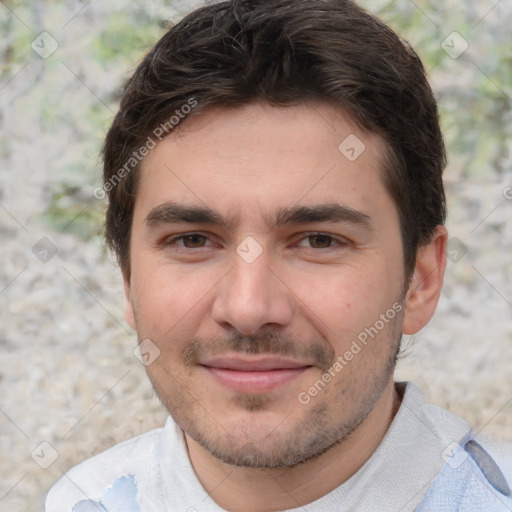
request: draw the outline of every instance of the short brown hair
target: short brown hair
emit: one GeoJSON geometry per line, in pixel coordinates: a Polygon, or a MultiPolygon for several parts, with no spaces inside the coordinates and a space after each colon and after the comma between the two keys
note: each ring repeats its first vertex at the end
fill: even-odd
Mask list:
{"type": "Polygon", "coordinates": [[[439,124],[437,106],[422,63],[413,49],[385,24],[348,0],[233,0],[209,5],[196,10],[166,32],[141,63],[125,87],[119,110],[107,135],[104,147],[104,185],[108,198],[105,228],[106,241],[115,252],[122,269],[129,272],[130,233],[138,179],[138,164],[130,170],[125,165],[159,126],[165,123],[193,98],[197,105],[192,116],[212,106],[238,106],[258,100],[277,106],[289,106],[311,100],[327,102],[346,111],[362,129],[381,135],[388,148],[384,176],[384,182],[399,211],[406,277],[414,270],[418,247],[429,242],[436,226],[445,222],[446,206],[442,175],[446,162],[445,148],[439,124]]]}

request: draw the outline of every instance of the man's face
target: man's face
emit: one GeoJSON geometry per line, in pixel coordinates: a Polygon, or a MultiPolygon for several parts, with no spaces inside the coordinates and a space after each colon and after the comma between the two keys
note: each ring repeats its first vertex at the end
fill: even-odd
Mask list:
{"type": "Polygon", "coordinates": [[[188,436],[222,461],[239,465],[274,467],[291,465],[314,457],[345,437],[366,419],[390,384],[401,333],[404,272],[398,212],[382,182],[383,143],[379,137],[359,131],[342,112],[322,104],[278,108],[256,103],[238,109],[215,109],[183,121],[181,129],[164,139],[143,161],[133,220],[130,277],[126,282],[128,322],[137,330],[139,341],[149,339],[161,353],[146,369],[159,397],[188,436]]]}

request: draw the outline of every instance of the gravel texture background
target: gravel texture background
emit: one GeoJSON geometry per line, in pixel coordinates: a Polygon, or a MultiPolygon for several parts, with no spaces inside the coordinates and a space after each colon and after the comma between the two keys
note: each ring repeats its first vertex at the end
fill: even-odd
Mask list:
{"type": "MultiPolygon", "coordinates": [[[[119,2],[53,2],[32,5],[23,1],[0,4],[0,22],[6,30],[5,51],[13,48],[14,56],[6,57],[0,81],[0,355],[0,511],[41,511],[46,490],[71,466],[113,444],[163,424],[166,415],[152,391],[142,365],[133,355],[137,339],[124,321],[121,276],[114,262],[104,251],[100,237],[95,235],[100,225],[103,206],[91,193],[99,183],[98,151],[105,129],[117,107],[119,84],[127,77],[139,58],[162,31],[154,19],[177,17],[191,2],[167,8],[156,2],[119,2]],[[148,15],[140,20],[141,28],[128,42],[115,42],[138,18],[142,8],[148,15]],[[42,59],[31,44],[50,49],[53,41],[40,33],[45,29],[59,45],[54,54],[42,59]],[[118,44],[128,56],[102,61],[102,52],[113,51],[118,44]]],[[[465,56],[457,60],[445,56],[430,74],[437,94],[449,111],[443,122],[452,155],[445,179],[449,201],[450,259],[438,311],[428,327],[406,342],[406,355],[397,368],[397,380],[414,380],[430,401],[463,416],[484,435],[512,442],[512,205],[511,84],[492,72],[497,56],[487,51],[512,22],[510,2],[490,2],[486,8],[460,2],[447,2],[452,18],[429,7],[420,12],[411,2],[380,2],[363,3],[399,28],[413,22],[422,28],[407,35],[431,61],[442,54],[441,43],[452,30],[461,30],[470,44],[465,56]],[[496,112],[486,111],[486,101],[504,105],[496,112]],[[466,31],[461,28],[462,11],[471,20],[466,31]],[[476,110],[468,119],[468,100],[476,110]],[[468,147],[456,146],[461,139],[468,147]],[[476,157],[469,152],[476,146],[476,157]]]]}

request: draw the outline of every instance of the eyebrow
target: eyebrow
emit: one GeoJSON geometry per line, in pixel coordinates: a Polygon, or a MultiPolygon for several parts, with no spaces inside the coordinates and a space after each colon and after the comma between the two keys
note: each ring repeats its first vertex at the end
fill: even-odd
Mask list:
{"type": "Polygon", "coordinates": [[[238,219],[232,218],[226,219],[214,210],[204,206],[195,206],[182,204],[174,202],[166,202],[152,209],[146,217],[145,222],[148,227],[157,227],[163,224],[172,223],[183,223],[206,224],[211,224],[223,226],[230,230],[238,224],[238,219]]]}
{"type": "MultiPolygon", "coordinates": [[[[264,217],[267,226],[271,229],[292,224],[303,224],[319,222],[341,222],[353,224],[370,231],[374,229],[370,215],[339,203],[329,203],[312,206],[295,206],[288,208],[281,208],[273,215],[264,217]]],[[[145,219],[145,224],[152,229],[164,224],[173,223],[211,224],[225,227],[229,230],[233,230],[239,223],[239,216],[233,216],[226,218],[214,210],[208,207],[187,205],[174,202],[165,202],[151,210],[145,219]]]]}
{"type": "Polygon", "coordinates": [[[365,213],[344,205],[336,203],[329,203],[309,207],[307,206],[296,206],[289,208],[279,209],[274,219],[266,223],[274,227],[277,227],[288,224],[314,223],[317,222],[342,222],[354,224],[369,230],[373,230],[373,224],[370,216],[365,213]]]}

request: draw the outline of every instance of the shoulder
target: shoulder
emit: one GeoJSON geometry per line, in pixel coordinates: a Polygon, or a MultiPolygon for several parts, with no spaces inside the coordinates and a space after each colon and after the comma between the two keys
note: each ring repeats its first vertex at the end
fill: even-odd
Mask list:
{"type": "Polygon", "coordinates": [[[408,419],[402,423],[408,426],[407,432],[401,432],[402,436],[408,435],[411,425],[419,427],[413,432],[415,440],[408,447],[414,447],[414,451],[410,454],[410,467],[409,476],[414,477],[413,467],[421,474],[426,476],[420,480],[425,482],[423,494],[415,504],[417,512],[452,512],[457,509],[466,512],[496,512],[504,510],[512,511],[512,446],[476,434],[465,420],[449,411],[433,405],[425,403],[419,387],[410,382],[397,383],[397,389],[403,396],[402,407],[397,414],[403,413],[408,419]]]}
{"type": "Polygon", "coordinates": [[[117,484],[119,486],[129,484],[134,486],[138,485],[138,477],[147,474],[147,465],[155,461],[158,455],[163,429],[159,428],[120,443],[88,459],[69,470],[50,490],[47,496],[45,510],[47,512],[70,512],[76,503],[86,500],[100,500],[105,490],[117,484]]]}
{"type": "MultiPolygon", "coordinates": [[[[482,445],[470,436],[452,448],[445,455],[446,463],[429,488],[417,512],[450,512],[454,510],[463,510],[467,512],[503,512],[512,510],[512,492],[510,486],[510,472],[512,465],[512,452],[510,446],[502,445],[500,450],[501,454],[498,460],[490,454],[482,445]]],[[[496,453],[496,444],[493,449],[496,453]]]]}

